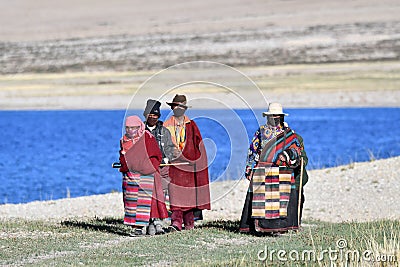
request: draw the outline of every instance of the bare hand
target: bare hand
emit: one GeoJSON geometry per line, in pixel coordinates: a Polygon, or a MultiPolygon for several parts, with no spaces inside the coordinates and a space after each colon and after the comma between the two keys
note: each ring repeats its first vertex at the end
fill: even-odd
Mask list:
{"type": "Polygon", "coordinates": [[[252,170],[251,166],[246,166],[245,174],[246,180],[247,178],[250,182],[251,178],[252,170]]]}
{"type": "Polygon", "coordinates": [[[173,155],[174,159],[175,159],[179,158],[182,154],[182,153],[179,149],[175,148],[173,150],[173,155]]]}

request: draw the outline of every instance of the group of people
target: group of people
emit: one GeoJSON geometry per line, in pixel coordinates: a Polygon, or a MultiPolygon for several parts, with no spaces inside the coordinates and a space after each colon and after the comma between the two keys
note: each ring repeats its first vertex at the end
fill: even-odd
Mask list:
{"type": "MultiPolygon", "coordinates": [[[[163,225],[163,219],[170,217],[172,221],[167,231],[177,231],[194,229],[195,218],[202,218],[202,210],[211,209],[207,156],[200,131],[195,122],[184,113],[188,109],[186,96],[177,94],[172,101],[167,103],[174,114],[164,122],[160,121],[161,114],[160,109],[161,103],[156,100],[148,99],[143,115],[144,122],[137,116],[128,116],[125,121],[125,133],[120,141],[120,171],[123,177],[124,224],[133,226],[132,236],[163,234],[167,230],[163,225]]],[[[307,182],[308,178],[305,168],[308,160],[304,147],[302,137],[293,131],[283,119],[289,114],[284,114],[280,103],[271,103],[267,112],[262,113],[268,120],[256,132],[250,144],[245,174],[250,183],[243,209],[239,231],[245,233],[280,233],[299,228],[304,200],[303,187],[307,182]]]]}
{"type": "Polygon", "coordinates": [[[143,114],[145,118],[145,123],[137,116],[128,116],[125,121],[125,133],[120,142],[120,171],[123,175],[123,197],[125,213],[124,223],[133,227],[132,235],[139,236],[147,234],[151,235],[164,233],[161,220],[168,218],[170,212],[171,222],[169,231],[189,230],[194,228],[195,217],[202,217],[201,211],[205,209],[211,209],[210,200],[209,180],[206,153],[201,134],[195,122],[185,115],[185,111],[188,109],[186,97],[182,95],[176,95],[172,102],[166,103],[171,107],[173,115],[163,123],[159,119],[161,115],[160,109],[161,103],[155,100],[149,99],[143,114]],[[169,212],[166,208],[169,203],[169,212]]]}

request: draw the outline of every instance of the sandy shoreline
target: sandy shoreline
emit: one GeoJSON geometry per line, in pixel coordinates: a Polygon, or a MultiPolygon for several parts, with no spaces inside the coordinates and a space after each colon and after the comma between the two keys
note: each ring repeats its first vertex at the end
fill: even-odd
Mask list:
{"type": "MultiPolygon", "coordinates": [[[[400,200],[400,186],[397,180],[397,172],[400,166],[400,157],[392,158],[359,163],[318,170],[309,171],[310,181],[305,187],[305,195],[304,218],[333,222],[354,221],[370,221],[380,219],[400,219],[400,211],[397,204],[400,200]]],[[[42,202],[38,201],[25,204],[10,204],[0,205],[0,216],[1,220],[12,219],[43,220],[60,221],[74,219],[113,217],[123,217],[122,193],[111,193],[107,194],[81,197],[42,202]]],[[[204,220],[214,220],[218,219],[239,220],[248,185],[248,180],[216,182],[211,183],[212,211],[204,211],[204,220]]]]}

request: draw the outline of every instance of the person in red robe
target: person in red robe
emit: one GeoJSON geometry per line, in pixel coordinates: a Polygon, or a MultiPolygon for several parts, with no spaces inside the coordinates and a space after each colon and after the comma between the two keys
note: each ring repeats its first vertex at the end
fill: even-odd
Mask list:
{"type": "Polygon", "coordinates": [[[209,184],[208,165],[206,152],[198,126],[184,114],[188,107],[186,104],[186,97],[183,95],[176,95],[171,103],[167,103],[173,111],[174,115],[164,122],[164,126],[170,131],[172,140],[175,145],[177,153],[177,157],[173,160],[169,172],[171,180],[168,188],[169,192],[171,216],[171,230],[180,231],[183,223],[185,230],[189,230],[194,228],[194,212],[206,209],[211,210],[209,184]]]}
{"type": "Polygon", "coordinates": [[[162,156],[156,140],[151,133],[146,130],[144,124],[138,116],[128,116],[125,122],[125,133],[120,142],[120,160],[121,166],[120,171],[123,175],[123,197],[125,213],[124,220],[124,224],[131,225],[134,229],[131,235],[142,235],[146,234],[146,229],[154,219],[163,219],[168,217],[168,213],[165,204],[163,190],[162,192],[161,177],[159,171],[159,166],[162,160],[162,156]]]}

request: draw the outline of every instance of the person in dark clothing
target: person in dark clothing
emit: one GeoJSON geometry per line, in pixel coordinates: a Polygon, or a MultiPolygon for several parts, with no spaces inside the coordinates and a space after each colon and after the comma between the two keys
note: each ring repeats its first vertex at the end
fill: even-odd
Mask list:
{"type": "Polygon", "coordinates": [[[245,175],[250,182],[249,189],[247,193],[240,224],[240,232],[245,233],[281,233],[291,230],[295,230],[300,227],[303,204],[304,200],[303,187],[308,182],[308,177],[305,167],[308,161],[307,155],[305,151],[302,137],[289,127],[283,118],[289,114],[283,113],[281,104],[277,103],[270,103],[268,112],[263,112],[263,116],[268,117],[265,125],[260,126],[254,135],[249,147],[245,175]],[[301,181],[302,186],[299,186],[301,181]]]}
{"type": "MultiPolygon", "coordinates": [[[[175,145],[173,144],[169,130],[163,126],[163,122],[159,120],[161,116],[160,108],[161,104],[158,100],[148,99],[146,105],[143,115],[147,121],[144,122],[145,126],[145,129],[149,131],[155,138],[161,151],[162,157],[161,165],[169,164],[174,158],[175,145]]],[[[159,166],[161,167],[159,169],[161,176],[162,187],[166,197],[168,196],[168,185],[170,181],[169,174],[169,166],[159,166]]],[[[162,223],[158,220],[154,220],[149,226],[149,231],[151,232],[155,231],[156,234],[161,234],[164,232],[162,227],[162,223]]],[[[167,205],[168,207],[168,200],[167,205]]]]}
{"type": "Polygon", "coordinates": [[[171,135],[168,129],[163,126],[163,122],[159,120],[161,114],[160,109],[161,103],[158,101],[152,99],[148,99],[145,109],[143,114],[146,120],[145,123],[146,130],[150,131],[156,139],[161,151],[163,158],[162,164],[169,163],[174,157],[174,152],[175,146],[171,139],[171,135]]]}

